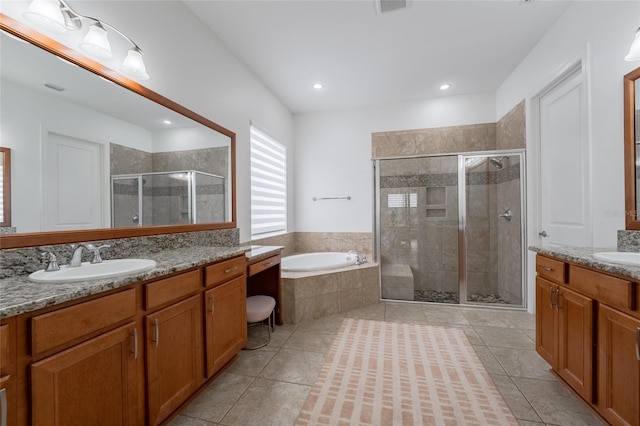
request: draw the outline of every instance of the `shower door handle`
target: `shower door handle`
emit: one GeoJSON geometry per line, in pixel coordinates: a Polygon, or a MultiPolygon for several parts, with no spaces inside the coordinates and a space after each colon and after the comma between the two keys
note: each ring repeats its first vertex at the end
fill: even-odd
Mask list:
{"type": "Polygon", "coordinates": [[[543,230],[541,233],[540,231],[538,235],[544,238],[547,237],[548,237],[548,236],[547,232],[543,230]]]}
{"type": "Polygon", "coordinates": [[[512,219],[512,211],[509,209],[508,209],[503,213],[498,215],[498,217],[504,218],[506,221],[510,222],[512,219]]]}

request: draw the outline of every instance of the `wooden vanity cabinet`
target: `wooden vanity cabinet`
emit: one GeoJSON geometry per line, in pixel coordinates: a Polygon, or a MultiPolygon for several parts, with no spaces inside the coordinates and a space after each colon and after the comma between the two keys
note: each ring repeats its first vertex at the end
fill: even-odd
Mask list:
{"type": "Polygon", "coordinates": [[[614,425],[629,425],[640,426],[640,314],[638,307],[637,283],[585,267],[538,255],[536,269],[536,350],[552,367],[559,376],[598,411],[605,420],[614,425]]]}
{"type": "Polygon", "coordinates": [[[243,256],[205,268],[205,285],[204,300],[205,310],[206,378],[211,377],[233,358],[246,345],[247,339],[246,308],[246,261],[243,256]]]}
{"type": "Polygon", "coordinates": [[[146,284],[146,306],[148,313],[145,317],[145,343],[147,374],[147,392],[148,424],[153,425],[159,424],[199,388],[203,381],[202,340],[202,305],[199,292],[202,287],[202,271],[200,269],[146,284]]]}
{"type": "Polygon", "coordinates": [[[567,274],[566,265],[562,262],[539,256],[537,266],[538,275],[536,279],[536,350],[567,383],[587,401],[593,402],[594,396],[593,388],[594,354],[594,300],[566,288],[567,274]]]}
{"type": "Polygon", "coordinates": [[[598,406],[602,415],[606,420],[615,425],[640,425],[640,319],[631,316],[605,305],[600,305],[598,311],[598,406]]]}
{"type": "Polygon", "coordinates": [[[131,289],[40,315],[31,318],[31,351],[35,361],[30,366],[31,384],[31,422],[35,425],[85,424],[135,425],[138,421],[137,362],[142,353],[138,343],[138,330],[135,323],[136,305],[135,291],[131,289]]]}
{"type": "Polygon", "coordinates": [[[15,346],[15,323],[9,324],[0,324],[0,426],[15,425],[16,419],[15,378],[15,363],[16,359],[15,346]]]}

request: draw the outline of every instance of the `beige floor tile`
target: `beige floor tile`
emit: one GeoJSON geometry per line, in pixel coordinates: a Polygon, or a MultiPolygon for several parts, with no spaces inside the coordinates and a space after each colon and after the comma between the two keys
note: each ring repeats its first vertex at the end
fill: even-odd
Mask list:
{"type": "Polygon", "coordinates": [[[299,329],[290,337],[284,345],[284,348],[315,352],[326,354],[328,353],[332,345],[336,335],[336,333],[312,333],[308,332],[304,329],[299,329]]]}
{"type": "Polygon", "coordinates": [[[509,376],[497,375],[490,375],[504,399],[514,415],[518,420],[522,420],[536,422],[541,422],[541,420],[529,402],[514,383],[509,376]]]}
{"type": "Polygon", "coordinates": [[[210,422],[200,419],[190,417],[182,415],[178,415],[169,422],[166,426],[214,426],[219,424],[210,422]]]}
{"type": "Polygon", "coordinates": [[[193,400],[189,404],[181,413],[183,415],[213,422],[219,422],[232,407],[245,391],[248,389],[255,379],[250,377],[234,374],[230,374],[225,372],[218,377],[193,400]]]}
{"type": "Polygon", "coordinates": [[[260,426],[293,425],[310,390],[310,386],[301,385],[259,378],[252,384],[222,420],[220,424],[231,426],[260,426]]]}
{"type": "Polygon", "coordinates": [[[257,377],[264,368],[276,354],[278,350],[268,346],[254,350],[242,350],[238,356],[228,368],[226,372],[234,374],[239,374],[253,377],[257,377]]]}
{"type": "Polygon", "coordinates": [[[446,307],[442,308],[434,305],[427,305],[424,309],[425,320],[427,324],[442,325],[470,325],[470,323],[459,308],[452,308],[446,307]]]}
{"type": "Polygon", "coordinates": [[[509,348],[503,348],[489,347],[490,350],[509,376],[516,377],[520,377],[545,380],[555,380],[553,374],[549,371],[550,367],[534,350],[529,350],[509,348]]]}
{"type": "MultiPolygon", "coordinates": [[[[275,332],[271,333],[271,339],[267,347],[273,350],[276,350],[281,347],[289,338],[297,328],[297,325],[283,325],[275,327],[275,332]]],[[[249,345],[256,343],[267,341],[267,328],[265,327],[256,326],[248,328],[249,345]]]]}
{"type": "Polygon", "coordinates": [[[464,331],[465,335],[471,344],[475,346],[477,345],[480,346],[486,346],[485,342],[484,342],[474,328],[470,326],[456,326],[456,328],[460,328],[464,331]]]}
{"type": "Polygon", "coordinates": [[[515,325],[505,317],[505,312],[509,311],[494,310],[479,308],[460,308],[461,311],[470,323],[470,324],[474,326],[494,327],[515,328],[515,325]]]}
{"type": "Polygon", "coordinates": [[[518,419],[519,426],[545,426],[545,424],[544,423],[531,421],[523,420],[518,419]]]}
{"type": "Polygon", "coordinates": [[[307,333],[337,333],[341,327],[342,323],[346,317],[343,313],[327,317],[314,320],[306,321],[301,322],[296,329],[307,333]]]}
{"type": "Polygon", "coordinates": [[[554,425],[569,426],[600,426],[605,424],[598,418],[586,407],[585,403],[581,401],[563,384],[555,380],[539,380],[523,378],[512,378],[515,383],[539,415],[543,422],[554,425]]]}
{"type": "Polygon", "coordinates": [[[474,328],[487,346],[496,347],[515,348],[520,349],[535,350],[535,342],[520,329],[475,326],[474,328]]]}
{"type": "Polygon", "coordinates": [[[503,313],[504,317],[510,321],[518,328],[524,330],[535,330],[536,323],[535,322],[535,315],[529,313],[525,311],[505,311],[503,313]]]}
{"type": "Polygon", "coordinates": [[[420,304],[408,303],[394,303],[388,302],[386,306],[385,315],[385,321],[413,323],[424,324],[426,320],[424,306],[420,304]]]}
{"type": "Polygon", "coordinates": [[[489,349],[485,346],[473,346],[474,349],[478,357],[482,363],[486,371],[491,374],[505,375],[506,373],[504,369],[489,349]]]}
{"type": "Polygon", "coordinates": [[[265,378],[275,380],[312,386],[314,384],[325,359],[325,355],[321,353],[282,348],[262,371],[261,376],[265,378]]]}

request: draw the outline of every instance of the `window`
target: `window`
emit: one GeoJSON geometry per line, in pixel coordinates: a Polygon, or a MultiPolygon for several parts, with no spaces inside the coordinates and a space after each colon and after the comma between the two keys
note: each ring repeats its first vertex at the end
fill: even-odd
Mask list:
{"type": "Polygon", "coordinates": [[[261,238],[275,233],[286,232],[286,210],[287,206],[286,193],[286,147],[251,124],[250,129],[251,184],[251,238],[261,238]]]}
{"type": "Polygon", "coordinates": [[[408,194],[388,194],[388,207],[391,208],[414,207],[417,207],[417,193],[410,193],[408,194]]]}

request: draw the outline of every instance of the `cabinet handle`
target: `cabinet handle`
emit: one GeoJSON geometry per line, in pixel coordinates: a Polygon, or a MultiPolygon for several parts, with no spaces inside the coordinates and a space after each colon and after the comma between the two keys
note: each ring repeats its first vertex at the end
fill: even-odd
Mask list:
{"type": "Polygon", "coordinates": [[[552,288],[550,292],[550,302],[552,309],[555,307],[555,288],[552,288]]]}
{"type": "Polygon", "coordinates": [[[159,344],[159,328],[158,319],[155,319],[153,324],[155,333],[154,334],[154,339],[151,341],[155,343],[155,347],[157,348],[159,344]]]}
{"type": "Polygon", "coordinates": [[[225,274],[228,273],[232,272],[233,271],[238,269],[238,267],[236,266],[225,270],[225,274]]]}
{"type": "Polygon", "coordinates": [[[210,306],[209,310],[208,310],[211,315],[215,314],[214,313],[215,308],[214,307],[214,297],[215,296],[211,295],[208,297],[209,301],[209,306],[210,306]]]}
{"type": "Polygon", "coordinates": [[[550,272],[553,271],[553,268],[547,266],[541,265],[540,264],[540,268],[541,268],[545,270],[550,272]]]}
{"type": "Polygon", "coordinates": [[[637,358],[640,362],[640,328],[639,326],[636,330],[636,353],[637,358]]]}
{"type": "Polygon", "coordinates": [[[3,426],[7,426],[7,402],[6,389],[0,389],[0,425],[3,426]]]}
{"type": "Polygon", "coordinates": [[[134,359],[137,359],[138,357],[138,335],[137,328],[134,328],[132,332],[134,343],[134,347],[133,351],[134,359]]]}

